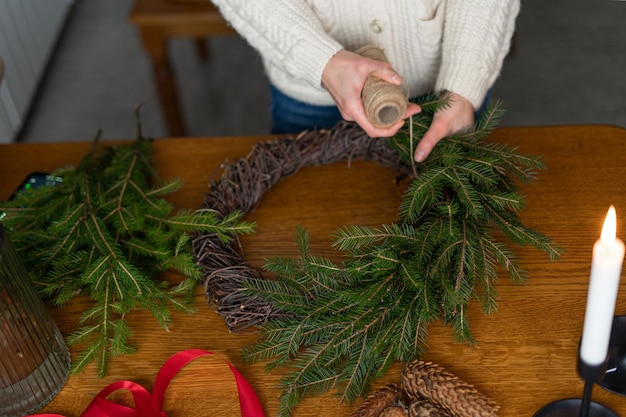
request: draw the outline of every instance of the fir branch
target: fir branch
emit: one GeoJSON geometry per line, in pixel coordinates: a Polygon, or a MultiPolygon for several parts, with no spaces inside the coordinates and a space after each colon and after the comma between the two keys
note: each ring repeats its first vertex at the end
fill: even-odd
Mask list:
{"type": "MultiPolygon", "coordinates": [[[[247,362],[265,361],[268,372],[277,367],[289,367],[282,381],[284,388],[278,415],[287,417],[302,398],[334,390],[339,390],[340,401],[352,402],[366,393],[376,378],[381,376],[394,361],[410,361],[420,356],[426,343],[429,323],[439,320],[452,327],[456,339],[470,343],[475,343],[466,312],[471,299],[479,299],[486,314],[496,311],[498,268],[504,269],[515,283],[523,282],[527,273],[519,268],[510,245],[529,245],[545,252],[550,260],[558,258],[560,251],[548,237],[523,225],[516,214],[525,205],[517,184],[533,180],[537,170],[545,168],[540,158],[517,154],[515,147],[485,142],[502,112],[495,102],[473,128],[444,139],[435,148],[425,163],[414,165],[417,175],[407,189],[400,207],[400,222],[375,228],[347,226],[338,231],[333,246],[344,253],[345,259],[341,266],[310,254],[306,232],[299,229],[296,233],[300,256],[288,259],[277,257],[270,260],[264,269],[277,275],[275,282],[251,277],[244,280],[242,293],[268,301],[281,314],[261,326],[261,339],[241,352],[247,362]],[[494,231],[506,236],[506,241],[496,240],[494,231]]],[[[422,104],[422,113],[413,117],[410,127],[390,139],[390,143],[408,163],[418,140],[427,131],[433,113],[447,104],[432,97],[422,104]]]]}
{"type": "Polygon", "coordinates": [[[88,363],[95,362],[98,374],[104,377],[111,357],[129,353],[134,350],[128,341],[132,333],[126,317],[136,309],[149,311],[161,327],[166,328],[171,320],[169,307],[184,313],[193,313],[193,297],[196,284],[203,275],[192,254],[191,234],[209,231],[228,243],[238,234],[252,232],[254,224],[241,221],[241,213],[232,213],[223,218],[208,210],[193,211],[183,210],[172,214],[173,208],[163,197],[181,188],[180,180],[162,181],[151,162],[152,141],[140,137],[135,141],[125,145],[102,147],[96,139],[91,150],[76,167],[66,167],[53,174],[64,178],[60,186],[19,193],[14,200],[0,203],[0,211],[6,213],[3,222],[23,262],[27,265],[39,291],[46,300],[61,306],[79,294],[90,297],[93,305],[80,317],[81,328],[67,338],[69,345],[80,345],[82,349],[71,366],[74,373],[80,372],[88,363]],[[187,278],[176,285],[163,281],[158,274],[169,269],[179,272],[187,278]]]}

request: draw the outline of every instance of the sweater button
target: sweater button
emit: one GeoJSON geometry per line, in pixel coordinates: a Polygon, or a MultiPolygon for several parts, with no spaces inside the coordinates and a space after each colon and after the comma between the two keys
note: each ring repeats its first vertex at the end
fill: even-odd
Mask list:
{"type": "Polygon", "coordinates": [[[378,20],[372,20],[369,26],[371,30],[375,33],[379,34],[383,31],[383,27],[382,26],[378,20]]]}

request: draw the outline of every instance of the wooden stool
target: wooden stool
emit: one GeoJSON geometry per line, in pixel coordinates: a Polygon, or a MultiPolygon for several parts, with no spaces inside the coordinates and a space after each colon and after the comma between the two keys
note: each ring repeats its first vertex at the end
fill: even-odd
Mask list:
{"type": "MultiPolygon", "coordinates": [[[[212,36],[235,35],[236,31],[228,25],[214,5],[208,0],[136,0],[129,18],[138,28],[144,47],[152,62],[159,97],[166,119],[166,123],[170,136],[186,136],[186,130],[179,104],[178,93],[168,55],[168,42],[171,37],[190,37],[198,41],[212,36]]],[[[206,57],[206,51],[203,43],[199,43],[199,52],[202,58],[206,57]]]]}

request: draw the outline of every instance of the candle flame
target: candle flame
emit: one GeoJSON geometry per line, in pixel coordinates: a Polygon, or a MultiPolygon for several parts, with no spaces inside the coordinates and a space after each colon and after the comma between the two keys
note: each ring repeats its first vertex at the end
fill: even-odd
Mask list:
{"type": "Polygon", "coordinates": [[[608,245],[612,247],[614,245],[616,238],[616,211],[614,206],[610,206],[606,217],[604,223],[601,234],[601,241],[608,245]]]}

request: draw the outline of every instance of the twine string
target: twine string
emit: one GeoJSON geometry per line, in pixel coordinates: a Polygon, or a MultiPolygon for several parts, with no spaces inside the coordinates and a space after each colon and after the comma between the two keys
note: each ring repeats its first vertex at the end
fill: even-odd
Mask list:
{"type": "MultiPolygon", "coordinates": [[[[390,83],[377,77],[369,76],[363,88],[361,97],[367,118],[373,126],[380,128],[389,127],[402,119],[406,110],[408,102],[408,88],[403,88],[403,86],[390,83]]],[[[383,50],[375,46],[367,45],[355,51],[359,55],[382,62],[388,62],[383,50]]]]}

